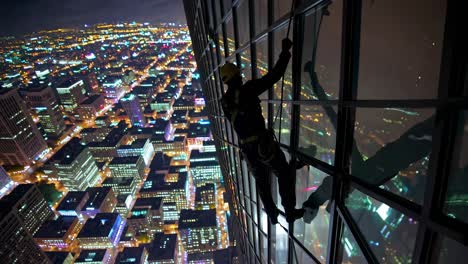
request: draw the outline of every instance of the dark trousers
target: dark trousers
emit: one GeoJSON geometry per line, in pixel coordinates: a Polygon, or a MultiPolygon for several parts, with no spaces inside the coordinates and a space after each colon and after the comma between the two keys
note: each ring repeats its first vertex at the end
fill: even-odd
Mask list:
{"type": "Polygon", "coordinates": [[[278,211],[272,197],[271,184],[269,174],[269,168],[277,176],[278,180],[279,192],[282,204],[286,211],[294,209],[296,204],[295,185],[295,179],[292,175],[289,165],[284,154],[276,141],[270,140],[270,147],[273,152],[269,159],[266,159],[259,154],[259,148],[260,144],[258,142],[254,142],[242,145],[242,152],[251,172],[255,178],[257,190],[265,208],[266,212],[269,216],[276,216],[278,211]]]}

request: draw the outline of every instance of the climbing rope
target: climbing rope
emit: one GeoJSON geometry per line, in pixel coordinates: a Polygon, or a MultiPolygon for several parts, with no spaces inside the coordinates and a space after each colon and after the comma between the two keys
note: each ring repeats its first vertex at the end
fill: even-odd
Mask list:
{"type": "MultiPolygon", "coordinates": [[[[274,130],[274,126],[278,118],[279,115],[280,117],[279,126],[278,143],[282,142],[281,141],[282,120],[283,104],[284,98],[283,100],[284,92],[284,86],[285,72],[282,77],[281,90],[280,105],[273,122],[272,127],[274,130]]],[[[293,0],[291,5],[287,31],[286,38],[289,38],[289,36],[292,20],[294,16],[294,14],[295,0],[293,0]]]]}

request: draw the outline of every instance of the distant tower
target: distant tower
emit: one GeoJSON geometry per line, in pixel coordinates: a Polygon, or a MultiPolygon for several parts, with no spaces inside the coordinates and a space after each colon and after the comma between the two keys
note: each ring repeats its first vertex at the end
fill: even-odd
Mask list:
{"type": "Polygon", "coordinates": [[[58,101],[56,97],[52,88],[48,86],[42,86],[25,91],[25,99],[31,108],[35,109],[44,130],[47,135],[58,137],[65,130],[65,125],[61,111],[60,112],[58,101]]]}
{"type": "Polygon", "coordinates": [[[24,102],[20,97],[16,89],[4,89],[0,91],[0,162],[2,162],[6,165],[30,165],[34,158],[39,154],[45,150],[47,146],[45,142],[27,110],[24,102]]]}
{"type": "Polygon", "coordinates": [[[84,83],[82,80],[70,79],[61,84],[56,88],[60,101],[60,102],[66,112],[73,112],[78,106],[80,102],[84,99],[86,92],[84,83]]]}
{"type": "Polygon", "coordinates": [[[120,101],[122,106],[128,115],[133,126],[137,126],[141,127],[145,126],[146,123],[145,118],[143,115],[143,110],[140,106],[138,97],[131,93],[130,93],[123,97],[120,101]]]}

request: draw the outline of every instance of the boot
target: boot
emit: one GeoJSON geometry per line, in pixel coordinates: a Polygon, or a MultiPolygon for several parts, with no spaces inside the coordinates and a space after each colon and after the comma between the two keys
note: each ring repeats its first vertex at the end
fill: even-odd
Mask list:
{"type": "Polygon", "coordinates": [[[301,208],[302,209],[294,209],[296,208],[290,210],[286,210],[286,219],[288,223],[294,223],[294,221],[298,219],[303,217],[304,215],[305,209],[301,208]]]}
{"type": "Polygon", "coordinates": [[[306,212],[304,219],[305,222],[310,223],[316,216],[318,212],[320,206],[330,199],[332,188],[332,177],[328,176],[324,178],[322,183],[316,191],[311,194],[307,200],[303,203],[303,207],[306,212]]]}

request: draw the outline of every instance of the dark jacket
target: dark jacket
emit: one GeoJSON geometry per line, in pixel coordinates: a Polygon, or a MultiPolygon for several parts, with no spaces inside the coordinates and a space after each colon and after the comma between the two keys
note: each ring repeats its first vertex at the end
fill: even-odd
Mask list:
{"type": "Polygon", "coordinates": [[[282,51],[277,62],[271,71],[261,78],[254,80],[250,80],[239,87],[229,87],[222,99],[222,105],[224,113],[233,126],[240,139],[245,139],[251,136],[259,135],[266,131],[265,122],[262,112],[260,102],[259,95],[271,88],[277,82],[281,79],[285,72],[291,55],[289,51],[282,51]]]}

